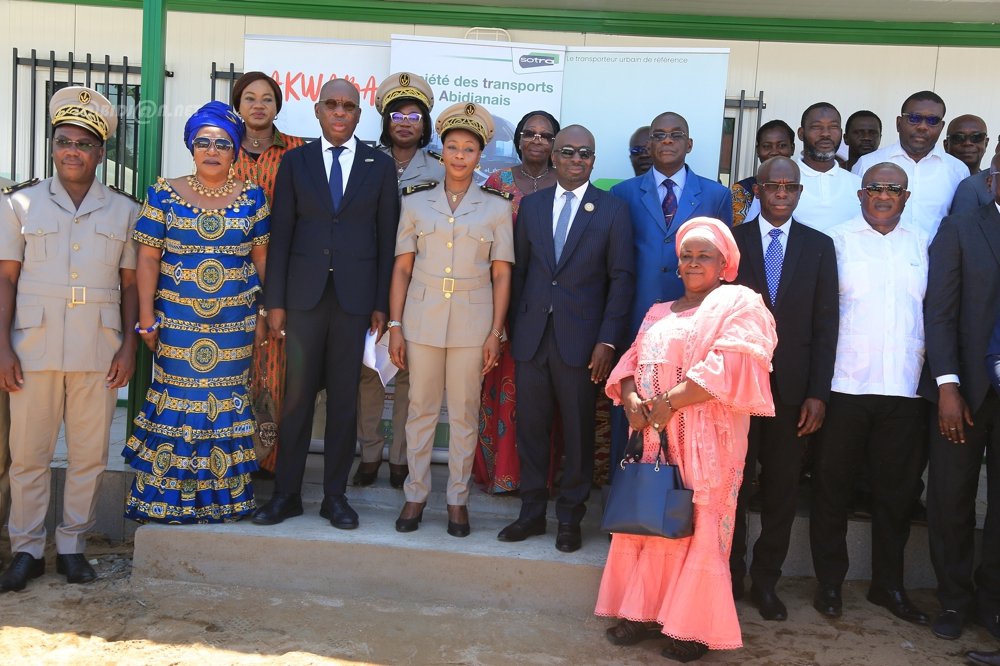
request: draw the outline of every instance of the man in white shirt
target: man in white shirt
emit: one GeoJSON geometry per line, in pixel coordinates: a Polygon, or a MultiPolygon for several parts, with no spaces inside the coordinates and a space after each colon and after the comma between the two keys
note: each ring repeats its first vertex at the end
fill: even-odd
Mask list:
{"type": "Polygon", "coordinates": [[[867,599],[909,622],[926,625],[928,617],[911,604],[903,588],[903,553],[909,534],[910,509],[923,466],[924,401],[916,394],[924,357],[923,297],[927,282],[927,236],[900,222],[908,198],[906,173],[895,164],[881,163],[866,171],[858,194],[863,214],[831,230],[837,257],[840,295],[839,333],[833,379],[824,427],[816,439],[810,535],[814,567],[819,585],[815,606],[824,616],[839,617],[841,608],[840,589],[849,566],[846,539],[848,507],[859,461],[878,482],[872,486],[872,580],[867,599]]]}
{"type": "Polygon", "coordinates": [[[798,136],[804,144],[799,162],[803,190],[794,212],[795,220],[826,234],[834,226],[858,216],[861,211],[856,194],[860,186],[860,177],[840,167],[836,160],[836,152],[842,138],[841,117],[837,109],[829,102],[818,102],[808,107],[802,115],[798,136]]]}
{"type": "Polygon", "coordinates": [[[872,166],[881,162],[891,162],[901,167],[907,175],[911,195],[900,223],[921,230],[930,240],[934,237],[941,220],[947,213],[959,183],[970,174],[967,166],[944,150],[938,140],[944,128],[945,104],[941,97],[931,91],[920,91],[908,97],[901,107],[901,113],[895,121],[899,138],[898,142],[861,157],[851,171],[861,176],[872,166]]]}

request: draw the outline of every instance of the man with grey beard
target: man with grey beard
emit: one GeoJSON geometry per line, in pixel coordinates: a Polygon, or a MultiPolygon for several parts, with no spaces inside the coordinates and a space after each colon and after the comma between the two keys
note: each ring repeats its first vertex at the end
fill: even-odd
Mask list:
{"type": "Polygon", "coordinates": [[[802,115],[798,136],[804,144],[799,162],[803,190],[793,216],[799,222],[825,233],[829,229],[860,214],[860,205],[857,195],[862,178],[840,167],[836,159],[836,152],[842,138],[841,117],[837,109],[829,102],[818,102],[808,107],[802,115]]]}

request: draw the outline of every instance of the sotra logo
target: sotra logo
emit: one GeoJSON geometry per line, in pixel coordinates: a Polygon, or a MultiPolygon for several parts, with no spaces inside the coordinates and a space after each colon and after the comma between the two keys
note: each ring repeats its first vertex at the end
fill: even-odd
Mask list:
{"type": "Polygon", "coordinates": [[[525,55],[521,55],[519,59],[519,66],[523,68],[531,68],[547,66],[553,66],[559,63],[559,54],[533,52],[525,55]]]}

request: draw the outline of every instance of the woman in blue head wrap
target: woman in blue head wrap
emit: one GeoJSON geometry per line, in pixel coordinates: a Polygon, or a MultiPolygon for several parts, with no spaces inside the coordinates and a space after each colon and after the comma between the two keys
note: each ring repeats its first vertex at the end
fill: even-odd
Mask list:
{"type": "Polygon", "coordinates": [[[269,229],[269,210],[263,190],[252,182],[233,180],[232,169],[244,131],[242,120],[221,102],[208,102],[185,123],[184,140],[194,159],[194,174],[170,179],[160,177],[150,189],[133,237],[139,244],[137,275],[140,311],[135,329],[154,354],[154,377],[143,409],[135,420],[135,430],[122,452],[136,473],[124,515],[140,522],[195,523],[237,520],[255,509],[250,474],[257,469],[253,445],[254,419],[247,387],[252,345],[264,344],[263,325],[258,327],[256,297],[263,281],[269,229]]]}

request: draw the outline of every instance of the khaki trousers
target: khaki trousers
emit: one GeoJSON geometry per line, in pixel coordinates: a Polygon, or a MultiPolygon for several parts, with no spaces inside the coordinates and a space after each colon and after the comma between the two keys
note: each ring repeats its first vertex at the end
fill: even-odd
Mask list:
{"type": "Polygon", "coordinates": [[[408,342],[406,346],[406,359],[410,375],[409,406],[406,432],[409,475],[404,485],[404,492],[407,502],[426,502],[431,488],[430,462],[435,430],[440,417],[442,399],[446,398],[450,424],[449,455],[449,480],[447,490],[447,503],[451,505],[464,505],[468,504],[469,484],[478,436],[478,423],[482,374],[482,349],[478,347],[441,348],[408,342]]]}
{"type": "Polygon", "coordinates": [[[117,398],[117,391],[106,389],[104,372],[26,372],[24,388],[10,395],[10,477],[11,505],[9,527],[12,552],[26,552],[36,558],[42,558],[46,539],[45,519],[49,508],[51,477],[50,467],[60,426],[64,422],[68,456],[61,522],[56,529],[55,541],[58,554],[84,553],[85,533],[94,525],[98,490],[101,477],[107,465],[110,428],[117,398]]]}
{"type": "Polygon", "coordinates": [[[0,530],[6,525],[10,507],[9,465],[10,467],[9,443],[10,413],[9,406],[9,393],[0,390],[0,530]]]}
{"type": "MultiPolygon", "coordinates": [[[[363,365],[361,372],[358,394],[357,437],[361,446],[361,462],[381,462],[384,443],[381,427],[381,419],[384,407],[385,389],[376,371],[363,365]]],[[[389,457],[389,463],[397,465],[407,465],[405,429],[408,411],[409,372],[400,370],[395,377],[395,389],[393,398],[392,435],[389,457]]]]}

